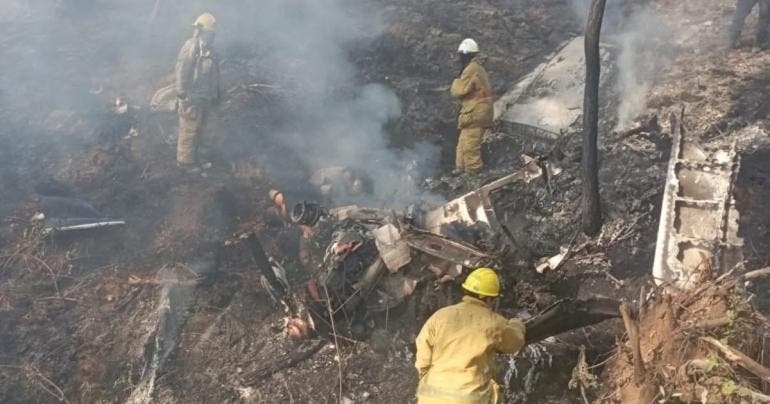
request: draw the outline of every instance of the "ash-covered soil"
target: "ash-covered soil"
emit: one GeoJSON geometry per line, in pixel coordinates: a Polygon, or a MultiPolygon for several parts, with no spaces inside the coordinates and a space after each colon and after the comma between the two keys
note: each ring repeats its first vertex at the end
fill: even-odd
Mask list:
{"type": "MultiPolygon", "coordinates": [[[[278,185],[291,192],[307,175],[305,166],[270,139],[270,129],[292,118],[300,88],[244,87],[238,85],[277,80],[281,73],[260,71],[265,50],[256,43],[223,49],[223,88],[227,94],[215,124],[210,169],[192,175],[177,169],[173,161],[175,117],[147,111],[146,100],[165,83],[186,26],[154,23],[139,38],[151,45],[155,36],[175,38],[149,47],[153,51],[101,57],[112,41],[110,21],[128,18],[130,9],[97,1],[90,18],[58,39],[69,58],[93,60],[97,71],[86,77],[71,60],[54,79],[93,95],[91,105],[43,102],[29,92],[0,104],[0,351],[0,396],[3,402],[123,402],[133,398],[147,373],[148,353],[164,287],[178,284],[179,326],[164,328],[180,342],[166,358],[149,399],[154,402],[338,402],[340,363],[343,395],[355,402],[410,402],[416,387],[412,348],[414,330],[395,313],[389,326],[364,341],[345,340],[338,345],[319,339],[297,343],[283,337],[282,309],[271,304],[239,234],[255,230],[270,254],[283,261],[298,286],[310,276],[298,259],[299,229],[269,224],[267,190],[278,185]],[[55,238],[41,237],[29,220],[35,211],[36,184],[49,183],[92,202],[98,210],[128,219],[126,227],[55,238]],[[128,97],[128,113],[116,116],[109,108],[115,96],[128,97]],[[76,47],[69,40],[86,34],[94,47],[76,47]],[[196,265],[211,262],[215,270],[199,273],[196,265]],[[261,163],[279,159],[281,171],[261,163]]],[[[768,52],[751,49],[727,50],[723,41],[732,8],[728,1],[649,1],[680,30],[674,60],[654,78],[646,115],[658,114],[663,128],[632,135],[614,132],[613,99],[607,100],[600,139],[602,162],[601,178],[605,225],[601,235],[591,240],[579,234],[580,181],[580,127],[569,128],[570,136],[548,160],[562,171],[549,181],[514,187],[497,197],[519,248],[506,258],[505,277],[508,293],[501,306],[506,315],[535,312],[558,298],[598,294],[635,299],[649,278],[669,147],[664,116],[684,105],[689,132],[708,143],[740,141],[745,154],[736,192],[750,268],[767,265],[770,239],[764,208],[770,201],[766,188],[767,152],[761,139],[766,138],[768,52]],[[573,256],[557,271],[539,275],[533,270],[536,261],[571,246],[573,256]],[[622,288],[612,278],[625,281],[622,288]]],[[[402,116],[388,127],[390,145],[398,149],[428,141],[442,149],[442,167],[450,166],[456,137],[454,105],[446,91],[457,70],[452,53],[461,39],[470,35],[480,42],[497,97],[582,27],[565,0],[472,2],[370,0],[365,3],[380,13],[385,27],[378,38],[350,44],[350,56],[362,81],[383,83],[394,89],[401,102],[402,116]]],[[[580,402],[579,393],[566,389],[580,344],[587,344],[589,364],[604,360],[623,325],[614,321],[566,335],[547,348],[555,355],[552,366],[540,364],[535,383],[513,382],[509,402],[580,402]]],[[[514,169],[522,153],[533,154],[531,145],[510,127],[501,124],[487,150],[495,174],[514,169]]],[[[35,30],[41,14],[24,13],[10,26],[18,36],[35,30]]],[[[446,197],[457,196],[472,185],[453,182],[438,189],[446,197]]],[[[0,41],[4,55],[26,55],[11,39],[0,41]]],[[[159,12],[159,21],[185,8],[175,4],[159,12]]],[[[449,289],[436,299],[449,302],[459,295],[449,289]]],[[[761,285],[754,289],[761,303],[769,300],[761,285]]],[[[501,378],[508,364],[510,358],[501,358],[501,378]]],[[[144,1],[150,11],[155,1],[144,1]]],[[[36,12],[43,6],[31,1],[36,12]]]]}

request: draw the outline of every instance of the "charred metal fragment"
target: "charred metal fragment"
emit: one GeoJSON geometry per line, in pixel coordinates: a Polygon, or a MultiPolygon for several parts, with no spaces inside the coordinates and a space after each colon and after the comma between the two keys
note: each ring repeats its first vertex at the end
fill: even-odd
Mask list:
{"type": "Polygon", "coordinates": [[[125,220],[121,220],[106,218],[100,219],[78,218],[70,218],[66,219],[50,219],[46,221],[46,226],[43,232],[44,234],[82,230],[89,230],[107,227],[121,226],[126,224],[125,220]]]}
{"type": "Polygon", "coordinates": [[[89,230],[107,227],[120,226],[127,224],[124,219],[110,217],[100,212],[87,201],[75,197],[63,196],[44,196],[40,198],[40,208],[43,214],[35,217],[41,217],[45,219],[43,233],[48,234],[63,232],[82,230],[89,230]]]}
{"type": "Polygon", "coordinates": [[[506,122],[518,136],[525,136],[528,138],[545,142],[554,142],[560,140],[560,134],[543,128],[519,122],[506,122]]]}
{"type": "Polygon", "coordinates": [[[524,165],[515,172],[491,182],[477,189],[451,201],[444,205],[426,213],[423,226],[427,231],[441,235],[446,235],[452,226],[458,226],[469,227],[478,225],[489,229],[495,233],[500,233],[502,229],[496,215],[491,196],[496,191],[510,184],[518,182],[528,183],[535,179],[543,176],[546,171],[543,167],[541,159],[525,158],[524,165]]]}
{"type": "MultiPolygon", "coordinates": [[[[525,136],[529,133],[548,136],[548,132],[557,134],[579,120],[584,95],[585,73],[584,36],[576,36],[565,41],[541,64],[517,83],[495,103],[495,120],[528,125],[542,129],[546,132],[535,133],[527,130],[522,132],[525,136]]],[[[612,49],[603,45],[599,50],[601,70],[609,73],[601,76],[600,86],[604,87],[614,71],[612,49]]]]}
{"type": "Polygon", "coordinates": [[[294,223],[307,226],[315,226],[322,217],[323,216],[328,215],[328,212],[318,204],[306,202],[304,201],[295,205],[291,213],[291,218],[294,223]]]}
{"type": "Polygon", "coordinates": [[[442,236],[414,229],[404,235],[404,239],[409,246],[421,252],[443,260],[448,261],[453,264],[467,268],[474,268],[494,261],[495,257],[484,253],[479,250],[468,245],[442,236]]]}
{"type": "Polygon", "coordinates": [[[289,285],[283,268],[270,258],[266,254],[255,233],[251,232],[246,238],[248,246],[255,264],[260,271],[262,284],[275,301],[284,303],[290,311],[294,311],[288,305],[288,301],[289,285]]]}

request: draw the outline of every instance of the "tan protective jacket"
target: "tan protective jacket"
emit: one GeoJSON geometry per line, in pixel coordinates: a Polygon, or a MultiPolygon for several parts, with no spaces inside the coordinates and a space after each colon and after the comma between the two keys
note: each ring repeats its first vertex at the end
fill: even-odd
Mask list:
{"type": "Polygon", "coordinates": [[[514,353],[524,345],[525,329],[523,323],[516,319],[509,320],[494,312],[482,301],[466,295],[460,303],[440,309],[430,317],[423,327],[416,340],[417,350],[415,365],[420,377],[417,395],[419,404],[445,403],[450,404],[468,404],[495,403],[497,399],[497,386],[493,379],[495,372],[495,353],[514,353]]]}
{"type": "Polygon", "coordinates": [[[451,86],[451,95],[461,100],[462,106],[459,114],[458,123],[458,129],[473,128],[487,128],[492,126],[493,122],[493,106],[492,93],[487,73],[477,60],[477,58],[473,58],[465,68],[460,77],[455,79],[451,86]]]}
{"type": "Polygon", "coordinates": [[[202,101],[213,102],[220,98],[219,71],[219,64],[215,53],[210,49],[204,49],[199,38],[193,37],[185,42],[179,54],[175,68],[176,90],[178,94],[185,94],[193,103],[202,101]]]}

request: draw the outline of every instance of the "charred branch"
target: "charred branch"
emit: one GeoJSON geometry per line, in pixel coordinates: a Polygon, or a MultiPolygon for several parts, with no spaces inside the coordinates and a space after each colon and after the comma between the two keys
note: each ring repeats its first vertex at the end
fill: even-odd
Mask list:
{"type": "Polygon", "coordinates": [[[243,379],[246,384],[254,384],[282,370],[290,368],[310,358],[323,348],[327,343],[327,341],[322,339],[317,342],[306,350],[288,354],[281,358],[246,375],[243,379]]]}

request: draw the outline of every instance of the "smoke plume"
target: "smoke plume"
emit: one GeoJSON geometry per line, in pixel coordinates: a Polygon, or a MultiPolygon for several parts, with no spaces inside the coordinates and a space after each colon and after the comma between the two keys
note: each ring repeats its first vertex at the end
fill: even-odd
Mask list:
{"type": "Polygon", "coordinates": [[[644,112],[651,85],[655,82],[656,76],[662,74],[662,70],[672,63],[673,53],[673,39],[676,35],[671,28],[666,25],[662,17],[653,10],[645,7],[637,10],[627,18],[616,38],[620,50],[617,61],[618,72],[617,83],[617,88],[620,99],[617,114],[617,129],[628,127],[637,116],[644,112]]]}
{"type": "MultiPolygon", "coordinates": [[[[613,93],[618,99],[616,114],[616,130],[622,130],[632,124],[634,119],[645,111],[650,88],[654,83],[657,75],[672,63],[677,33],[653,7],[645,2],[634,3],[629,1],[607,2],[603,27],[603,41],[616,45],[616,80],[613,93]]],[[[570,4],[576,16],[584,22],[587,18],[591,0],[571,0],[570,4]]]]}
{"type": "MultiPolygon", "coordinates": [[[[413,201],[421,194],[410,178],[421,175],[421,169],[434,165],[437,150],[425,145],[418,146],[422,157],[418,160],[410,151],[396,151],[389,148],[386,126],[400,116],[400,103],[394,92],[379,83],[366,83],[360,80],[355,67],[349,59],[351,46],[364,47],[380,34],[383,25],[375,11],[355,2],[340,0],[269,0],[261,2],[253,21],[253,39],[268,45],[268,51],[262,55],[263,68],[271,72],[270,76],[283,88],[296,89],[290,103],[295,106],[294,113],[288,116],[289,125],[278,125],[265,135],[289,150],[311,171],[331,166],[347,166],[372,179],[374,198],[359,202],[397,207],[413,201]]],[[[276,166],[268,158],[267,166],[276,166]]]]}
{"type": "MultiPolygon", "coordinates": [[[[107,108],[109,100],[122,95],[144,107],[155,90],[169,83],[177,52],[192,31],[191,22],[204,10],[216,15],[218,26],[215,48],[221,56],[225,102],[234,87],[258,82],[276,89],[278,96],[252,108],[256,121],[246,110],[243,116],[220,116],[219,132],[227,160],[254,156],[278,177],[286,166],[300,167],[310,175],[314,169],[332,166],[347,166],[371,178],[374,197],[365,202],[398,207],[416,199],[420,192],[410,179],[422,176],[436,162],[437,148],[419,144],[419,160],[413,150],[395,150],[389,145],[387,127],[400,116],[400,103],[395,93],[383,85],[362,80],[351,57],[356,49],[363,49],[381,33],[383,23],[377,11],[355,0],[204,0],[174,1],[140,0],[121,2],[106,0],[58,0],[55,8],[43,0],[9,0],[2,21],[9,19],[5,44],[1,44],[0,104],[6,112],[14,111],[17,122],[26,125],[26,131],[50,132],[50,124],[73,114],[84,115],[107,108]]],[[[52,141],[68,143],[67,135],[49,136],[52,141]]]]}

